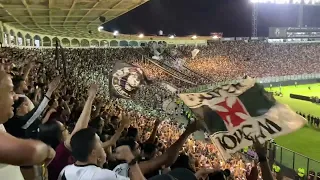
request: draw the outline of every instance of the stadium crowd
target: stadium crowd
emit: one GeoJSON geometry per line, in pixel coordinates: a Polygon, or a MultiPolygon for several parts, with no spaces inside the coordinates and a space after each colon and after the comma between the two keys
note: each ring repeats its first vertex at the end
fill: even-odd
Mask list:
{"type": "MultiPolygon", "coordinates": [[[[198,48],[200,51],[193,61],[189,58],[186,65],[191,69],[203,75],[204,76],[212,78],[214,82],[234,79],[245,74],[252,77],[283,76],[288,75],[319,73],[319,65],[317,62],[320,58],[318,53],[313,53],[319,51],[320,47],[316,44],[311,43],[307,44],[291,43],[293,44],[274,44],[257,41],[248,42],[242,41],[229,41],[225,42],[222,42],[210,44],[210,45],[198,48]]],[[[179,48],[186,58],[187,56],[194,47],[186,46],[182,46],[179,48]]]]}
{"type": "MultiPolygon", "coordinates": [[[[187,180],[190,174],[195,174],[194,178],[200,179],[209,175],[209,179],[272,179],[270,170],[267,162],[265,149],[260,144],[255,144],[260,163],[247,161],[241,154],[235,154],[232,159],[225,161],[221,160],[215,146],[207,142],[195,140],[192,134],[200,128],[199,121],[192,121],[183,129],[162,110],[162,102],[169,98],[174,98],[175,94],[162,86],[160,82],[165,82],[176,87],[179,91],[191,86],[187,83],[169,76],[168,71],[175,75],[181,76],[180,72],[175,72],[169,67],[160,68],[146,59],[147,55],[143,49],[124,48],[118,49],[64,49],[66,62],[60,62],[55,59],[55,49],[34,49],[0,48],[1,70],[0,74],[1,92],[0,104],[3,109],[0,113],[1,121],[9,135],[3,132],[2,142],[9,142],[1,145],[6,148],[0,148],[0,162],[8,165],[0,165],[0,179],[22,179],[20,169],[25,179],[40,179],[47,175],[48,180],[65,179],[97,179],[101,178],[120,179],[124,176],[134,180],[154,177],[160,174],[166,174],[170,177],[187,180]],[[109,95],[108,83],[109,75],[115,62],[119,60],[134,64],[143,68],[148,78],[155,82],[150,86],[142,87],[132,100],[110,100],[109,95]],[[143,106],[141,112],[134,110],[134,106],[143,106]],[[12,76],[13,89],[9,90],[12,76]],[[104,170],[99,167],[114,171],[104,170]],[[11,136],[24,139],[16,139],[11,136]],[[30,140],[36,139],[41,141],[30,140]]],[[[248,43],[240,42],[223,42],[202,47],[197,47],[201,51],[195,59],[191,60],[190,51],[196,47],[187,46],[178,47],[179,53],[175,56],[186,59],[185,65],[189,69],[180,69],[184,74],[182,79],[187,79],[198,84],[209,83],[206,78],[200,78],[194,73],[190,73],[190,69],[215,82],[233,79],[246,74],[256,77],[310,73],[317,72],[318,67],[317,46],[293,44],[281,45],[273,45],[258,42],[248,43]]]]}

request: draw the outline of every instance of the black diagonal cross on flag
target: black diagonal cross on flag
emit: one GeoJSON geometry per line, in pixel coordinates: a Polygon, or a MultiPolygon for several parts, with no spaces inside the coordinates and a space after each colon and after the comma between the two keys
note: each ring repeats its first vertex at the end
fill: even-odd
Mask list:
{"type": "Polygon", "coordinates": [[[298,115],[287,106],[276,102],[272,95],[264,90],[262,85],[255,83],[254,79],[249,77],[236,84],[228,84],[210,91],[203,93],[198,93],[180,94],[179,96],[185,104],[205,122],[206,128],[211,135],[211,139],[217,146],[224,158],[228,158],[230,154],[236,152],[244,147],[252,145],[253,139],[258,138],[260,142],[295,131],[300,128],[305,124],[306,120],[302,117],[298,115]]]}

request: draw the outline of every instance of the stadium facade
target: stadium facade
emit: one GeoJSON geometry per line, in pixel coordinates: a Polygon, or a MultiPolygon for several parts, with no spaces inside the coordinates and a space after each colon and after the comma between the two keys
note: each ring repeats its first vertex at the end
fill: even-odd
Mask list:
{"type": "Polygon", "coordinates": [[[195,40],[192,36],[176,39],[172,39],[162,36],[150,36],[128,35],[117,33],[117,35],[102,30],[99,26],[116,18],[149,1],[147,0],[103,0],[99,1],[85,0],[47,0],[43,1],[33,0],[11,0],[9,1],[0,1],[0,41],[2,45],[9,46],[52,47],[57,39],[65,47],[102,47],[139,46],[144,45],[150,41],[165,41],[169,44],[197,44],[201,45],[206,44],[207,40],[213,37],[197,37],[195,40]]]}
{"type": "Polygon", "coordinates": [[[46,47],[53,47],[57,39],[65,47],[114,47],[143,46],[152,41],[160,42],[165,41],[169,45],[186,45],[190,44],[197,45],[206,45],[208,40],[212,39],[212,37],[197,37],[197,39],[193,39],[190,37],[181,37],[173,39],[169,39],[168,37],[160,36],[145,36],[141,38],[137,35],[124,35],[120,34],[117,36],[109,36],[113,33],[105,32],[98,32],[102,34],[106,34],[105,38],[101,37],[100,38],[94,37],[89,37],[85,38],[77,37],[56,36],[48,34],[43,34],[31,32],[26,31],[18,29],[5,23],[0,22],[0,29],[1,37],[0,42],[5,46],[15,46],[46,47]]]}

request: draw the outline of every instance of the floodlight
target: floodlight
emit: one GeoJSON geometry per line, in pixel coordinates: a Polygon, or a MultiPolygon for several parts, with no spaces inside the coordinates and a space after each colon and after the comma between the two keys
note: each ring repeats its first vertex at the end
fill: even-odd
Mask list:
{"type": "Polygon", "coordinates": [[[197,37],[198,36],[194,35],[190,38],[195,39],[197,39],[197,37]]]}
{"type": "Polygon", "coordinates": [[[301,4],[302,3],[301,0],[293,0],[292,3],[293,4],[301,4]]]}
{"type": "Polygon", "coordinates": [[[211,38],[216,39],[218,39],[218,37],[219,36],[215,35],[211,38]]]}
{"type": "Polygon", "coordinates": [[[138,34],[140,35],[137,37],[142,38],[144,37],[144,34],[140,33],[142,34],[138,34]]]}
{"type": "Polygon", "coordinates": [[[103,26],[99,26],[98,29],[99,32],[103,30],[103,26]]]}
{"type": "Polygon", "coordinates": [[[117,36],[119,33],[116,29],[113,33],[114,36],[117,36]]]}
{"type": "Polygon", "coordinates": [[[275,3],[278,4],[289,4],[290,2],[290,0],[275,0],[275,3]]]}
{"type": "Polygon", "coordinates": [[[170,35],[169,38],[172,39],[174,38],[174,35],[170,35]]]}

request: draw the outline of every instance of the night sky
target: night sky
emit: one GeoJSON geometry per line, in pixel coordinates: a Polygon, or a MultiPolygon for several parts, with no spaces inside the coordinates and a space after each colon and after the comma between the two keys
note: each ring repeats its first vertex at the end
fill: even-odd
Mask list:
{"type": "MultiPolygon", "coordinates": [[[[159,30],[163,30],[164,34],[175,34],[178,36],[184,36],[194,34],[207,36],[212,32],[223,32],[223,37],[246,37],[251,35],[251,19],[252,5],[246,0],[152,0],[139,7],[105,24],[105,30],[110,31],[119,30],[120,33],[127,34],[136,34],[143,33],[147,35],[155,35],[159,30]]],[[[290,5],[260,4],[258,12],[258,36],[268,36],[268,27],[294,27],[297,25],[298,11],[298,6],[294,5],[290,5]]],[[[320,7],[309,7],[304,7],[304,23],[310,27],[320,27],[320,7]]]]}

